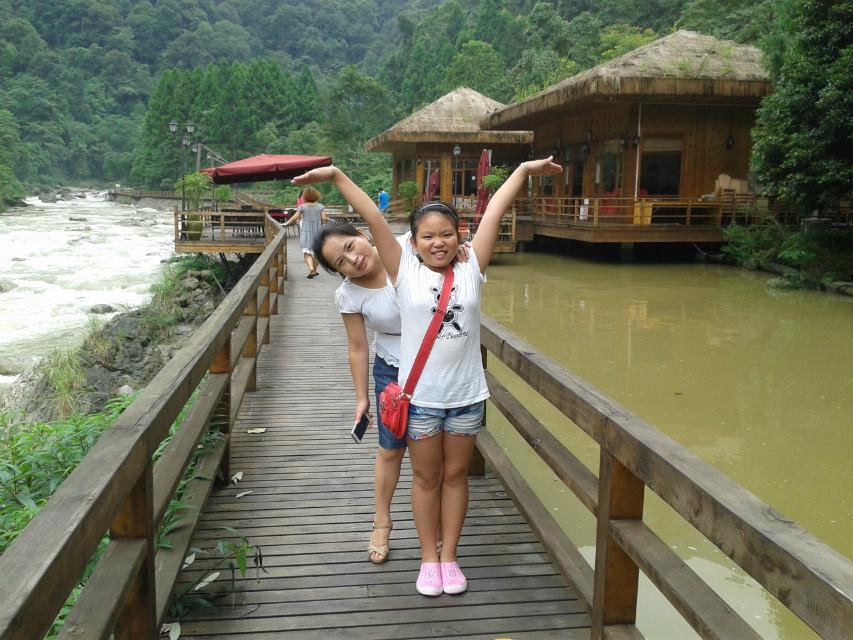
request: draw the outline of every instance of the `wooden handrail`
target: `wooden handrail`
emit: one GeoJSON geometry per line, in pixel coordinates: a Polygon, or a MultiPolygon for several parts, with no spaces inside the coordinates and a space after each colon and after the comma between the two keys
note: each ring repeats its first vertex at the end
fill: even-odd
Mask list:
{"type": "MultiPolygon", "coordinates": [[[[231,333],[248,311],[255,316],[253,333],[258,347],[248,359],[252,373],[257,352],[266,339],[268,320],[264,314],[277,312],[277,298],[285,272],[286,237],[279,224],[267,217],[265,223],[277,232],[257,261],[182,349],[164,367],[100,439],[0,559],[0,640],[43,638],[107,530],[112,540],[69,616],[60,637],[151,639],[158,637],[158,625],[196,521],[181,528],[182,544],[155,554],[153,536],[189,458],[197,452],[194,443],[209,424],[223,433],[220,442],[200,463],[211,479],[219,466],[227,478],[229,429],[248,381],[236,381],[231,368],[231,333]],[[155,467],[151,462],[153,454],[193,392],[203,382],[200,396],[172,441],[155,467]]],[[[193,493],[203,501],[212,481],[195,479],[193,493]]]]}
{"type": "Polygon", "coordinates": [[[594,639],[634,633],[638,572],[641,568],[703,638],[758,638],[757,634],[652,531],[642,522],[643,488],[648,487],[823,638],[842,640],[853,627],[853,563],[705,462],[488,317],[482,317],[481,344],[600,445],[601,455],[598,479],[542,426],[492,375],[487,376],[494,404],[598,520],[594,585],[591,589],[589,566],[579,566],[579,552],[567,551],[568,537],[554,534],[554,524],[542,520],[548,509],[536,511],[503,457],[500,447],[481,437],[481,451],[503,478],[538,532],[549,532],[543,538],[567,579],[575,586],[591,613],[594,639]]]}

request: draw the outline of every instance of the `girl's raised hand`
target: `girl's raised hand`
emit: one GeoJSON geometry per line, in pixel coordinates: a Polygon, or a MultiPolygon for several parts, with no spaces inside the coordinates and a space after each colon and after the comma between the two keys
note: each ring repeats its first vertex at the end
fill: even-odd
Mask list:
{"type": "Polygon", "coordinates": [[[324,182],[328,182],[333,180],[337,171],[337,168],[333,166],[328,166],[326,167],[316,168],[292,179],[291,182],[295,185],[306,185],[324,182]]]}
{"type": "Polygon", "coordinates": [[[551,175],[560,174],[562,171],[562,167],[553,161],[553,156],[549,156],[549,157],[541,159],[529,161],[523,163],[528,175],[532,176],[545,175],[551,175]]]}

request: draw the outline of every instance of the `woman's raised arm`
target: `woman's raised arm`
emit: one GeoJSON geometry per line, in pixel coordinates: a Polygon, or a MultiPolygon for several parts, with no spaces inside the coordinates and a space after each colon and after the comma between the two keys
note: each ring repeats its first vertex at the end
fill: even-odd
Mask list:
{"type": "Polygon", "coordinates": [[[544,175],[554,175],[562,172],[562,167],[552,161],[552,156],[542,159],[525,162],[519,165],[495,193],[489,202],[472,241],[473,249],[483,273],[490,261],[499,233],[501,218],[512,203],[529,176],[544,175]]]}
{"type": "Polygon", "coordinates": [[[315,169],[294,178],[291,182],[299,186],[324,182],[331,182],[340,192],[346,200],[368,225],[372,235],[381,259],[393,283],[396,279],[400,261],[401,248],[387,222],[378,209],[374,200],[362,190],[344,173],[334,166],[315,169]]]}

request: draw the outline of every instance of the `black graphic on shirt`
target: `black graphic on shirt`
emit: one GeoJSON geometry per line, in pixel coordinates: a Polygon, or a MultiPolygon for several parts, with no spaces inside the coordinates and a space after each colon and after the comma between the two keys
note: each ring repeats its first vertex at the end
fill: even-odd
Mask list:
{"type": "MultiPolygon", "coordinates": [[[[450,297],[447,309],[442,322],[442,329],[448,326],[452,326],[457,331],[461,332],[462,328],[458,321],[459,315],[464,310],[463,306],[454,301],[457,291],[457,285],[451,287],[450,297]]],[[[440,298],[441,291],[441,287],[431,287],[435,302],[435,306],[430,309],[433,315],[437,309],[440,298]]]]}

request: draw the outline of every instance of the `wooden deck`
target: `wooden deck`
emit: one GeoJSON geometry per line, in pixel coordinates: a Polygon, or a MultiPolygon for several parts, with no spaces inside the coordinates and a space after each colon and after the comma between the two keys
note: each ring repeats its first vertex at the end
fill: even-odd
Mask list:
{"type": "MultiPolygon", "coordinates": [[[[373,462],[376,446],[375,430],[359,446],[351,441],[352,385],[346,358],[346,335],[331,296],[340,279],[325,273],[309,281],[296,240],[290,239],[288,281],[279,302],[279,315],[271,317],[271,343],[264,348],[258,362],[257,392],[246,395],[232,433],[231,473],[243,472],[240,483],[213,491],[207,503],[191,546],[209,550],[227,533],[219,527],[234,527],[262,549],[266,571],[257,582],[252,569],[232,604],[231,596],[222,599],[217,609],[196,609],[182,621],[182,637],[260,639],[345,638],[543,638],[588,639],[589,617],[582,603],[575,597],[501,484],[492,476],[471,479],[471,502],[460,546],[460,561],[469,579],[469,592],[460,596],[422,597],[413,588],[419,564],[419,549],[410,507],[411,471],[407,456],[391,512],[395,522],[388,562],[378,566],[369,563],[366,551],[373,511],[373,462]],[[263,434],[247,434],[250,428],[267,428],[263,434]],[[253,492],[238,499],[237,493],[253,492]]],[[[178,587],[206,572],[205,564],[199,559],[179,577],[178,587]]]]}

